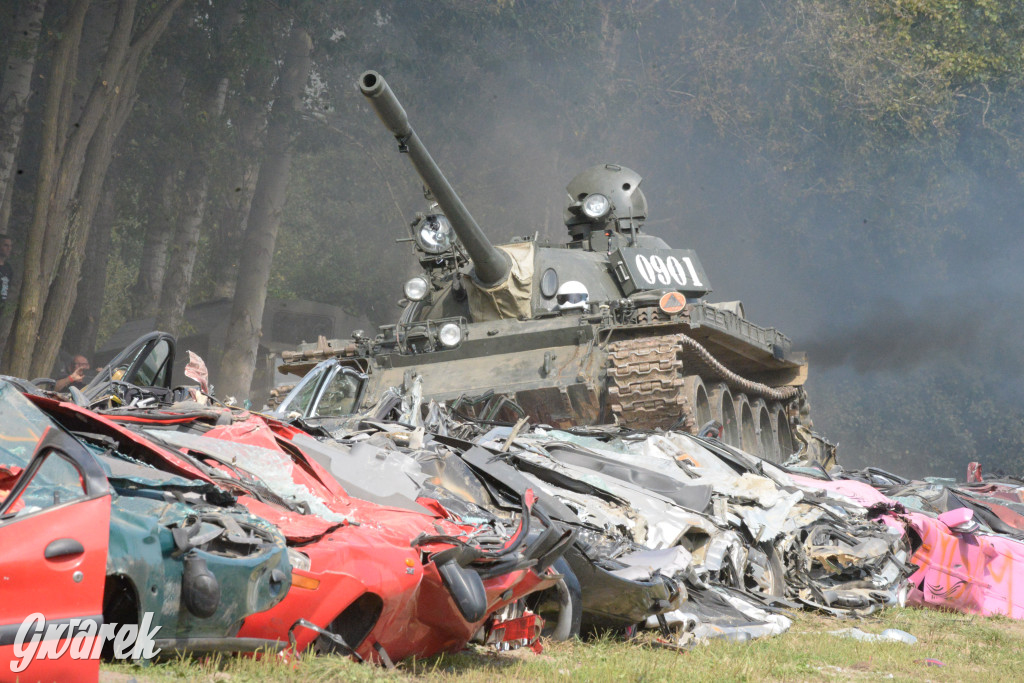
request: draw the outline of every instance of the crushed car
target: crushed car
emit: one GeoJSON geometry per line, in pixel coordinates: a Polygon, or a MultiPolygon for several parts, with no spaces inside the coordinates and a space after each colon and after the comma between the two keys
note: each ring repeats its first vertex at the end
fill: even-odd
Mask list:
{"type": "Polygon", "coordinates": [[[51,645],[54,649],[69,648],[72,638],[65,631],[73,620],[82,627],[78,652],[91,652],[99,625],[103,623],[102,611],[112,490],[94,456],[80,443],[58,429],[47,429],[44,421],[33,424],[23,415],[28,404],[11,385],[0,381],[0,417],[4,426],[4,442],[0,452],[0,574],[4,577],[0,609],[0,678],[8,680],[19,676],[27,680],[98,680],[99,657],[26,658],[17,646],[17,636],[27,619],[40,614],[46,624],[63,626],[51,645]]]}
{"type": "MultiPolygon", "coordinates": [[[[24,597],[26,604],[35,604],[40,592],[56,591],[70,575],[75,583],[99,581],[99,604],[87,616],[99,623],[148,626],[154,634],[153,652],[228,650],[251,650],[269,644],[236,637],[245,617],[278,604],[288,590],[292,576],[284,538],[272,524],[250,514],[214,486],[142,467],[114,441],[91,430],[88,416],[78,412],[72,420],[59,420],[46,411],[56,406],[55,401],[37,396],[26,398],[15,386],[0,381],[0,468],[9,484],[16,472],[33,471],[32,453],[60,434],[60,457],[52,456],[24,491],[15,484],[2,513],[16,522],[38,511],[54,512],[52,525],[38,530],[39,539],[62,534],[15,574],[30,582],[16,591],[11,583],[4,588],[24,597]],[[88,521],[89,538],[102,531],[103,549],[96,565],[84,542],[73,536],[78,520],[63,529],[56,511],[73,507],[70,502],[90,497],[93,490],[105,499],[104,512],[82,513],[88,521]],[[50,582],[31,572],[56,573],[50,582]],[[48,474],[60,462],[62,471],[48,474]],[[76,467],[89,476],[75,474],[76,467]]],[[[3,548],[4,575],[17,558],[17,547],[38,542],[24,531],[3,548]]],[[[118,654],[109,642],[103,650],[104,654],[118,654]]],[[[40,513],[35,524],[48,517],[40,513]]]]}
{"type": "Polygon", "coordinates": [[[874,516],[905,533],[914,546],[912,561],[918,568],[911,576],[907,604],[984,615],[1002,615],[1017,619],[1024,618],[1024,600],[1014,588],[1024,570],[1024,535],[1009,512],[1016,514],[1009,506],[1019,500],[1020,484],[1012,481],[995,481],[961,484],[952,481],[910,481],[888,473],[864,470],[850,473],[834,472],[829,479],[806,479],[802,483],[854,501],[870,510],[874,516]]]}
{"type": "Polygon", "coordinates": [[[901,537],[857,510],[828,506],[794,487],[784,469],[715,441],[677,432],[652,433],[613,426],[556,430],[524,424],[495,426],[492,419],[473,420],[435,403],[423,405],[416,377],[389,391],[373,408],[355,416],[347,414],[352,404],[331,400],[332,393],[358,395],[358,374],[333,359],[313,368],[283,401],[276,414],[352,455],[361,455],[382,481],[401,482],[425,495],[439,487],[446,495],[494,509],[502,508],[501,492],[534,489],[549,516],[577,528],[578,538],[565,557],[580,588],[582,629],[627,628],[639,622],[664,630],[675,623],[690,637],[751,637],[784,631],[789,621],[771,611],[774,605],[801,605],[841,615],[865,614],[900,601],[905,594],[909,547],[901,537]],[[870,542],[851,550],[850,539],[862,536],[870,542]],[[356,391],[334,392],[341,383],[356,391]]]}
{"type": "MultiPolygon", "coordinates": [[[[401,506],[384,506],[350,496],[341,483],[307,453],[316,442],[303,433],[246,411],[217,405],[200,390],[169,390],[173,340],[165,335],[150,335],[119,356],[129,362],[115,362],[75,400],[90,405],[105,425],[105,436],[141,445],[146,465],[184,474],[225,489],[255,513],[274,522],[287,536],[293,564],[293,588],[278,608],[245,621],[242,636],[290,642],[296,653],[315,641],[320,648],[385,663],[460,648],[474,635],[493,642],[535,642],[542,622],[520,604],[527,594],[554,587],[562,578],[552,567],[573,533],[534,511],[531,491],[517,497],[518,513],[515,523],[503,525],[480,520],[465,523],[436,501],[406,501],[401,506]],[[159,381],[155,387],[135,384],[139,381],[159,381]]],[[[86,409],[63,404],[68,411],[86,409]]]]}

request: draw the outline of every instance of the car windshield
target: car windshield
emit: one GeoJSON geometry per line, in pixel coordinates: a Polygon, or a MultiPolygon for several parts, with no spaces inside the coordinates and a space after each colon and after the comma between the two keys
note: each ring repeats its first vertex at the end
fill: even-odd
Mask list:
{"type": "Polygon", "coordinates": [[[321,397],[312,416],[343,416],[351,414],[355,411],[359,388],[359,380],[357,376],[342,368],[338,368],[323,390],[321,397]]]}
{"type": "Polygon", "coordinates": [[[0,467],[9,468],[13,467],[22,468],[28,464],[45,432],[48,427],[56,427],[55,423],[45,414],[25,397],[16,387],[5,381],[0,381],[0,467]]]}
{"type": "Polygon", "coordinates": [[[26,398],[14,385],[0,380],[0,504],[3,508],[0,523],[82,498],[85,494],[84,483],[74,463],[62,455],[52,452],[47,455],[37,464],[29,482],[21,491],[17,500],[6,501],[17,479],[29,465],[48,428],[59,429],[53,421],[26,398]]]}

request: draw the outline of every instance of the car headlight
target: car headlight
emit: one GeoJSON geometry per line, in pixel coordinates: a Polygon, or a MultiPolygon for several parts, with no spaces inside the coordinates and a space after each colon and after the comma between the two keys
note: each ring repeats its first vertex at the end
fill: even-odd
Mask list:
{"type": "Polygon", "coordinates": [[[305,554],[289,547],[287,550],[289,561],[293,569],[298,569],[302,571],[309,571],[311,564],[310,558],[305,554]]]}
{"type": "Polygon", "coordinates": [[[582,209],[585,215],[592,219],[597,219],[606,215],[609,211],[611,207],[609,199],[604,195],[595,193],[587,196],[582,203],[582,209]]]}
{"type": "Polygon", "coordinates": [[[428,284],[426,278],[417,276],[410,279],[405,283],[403,288],[406,298],[412,301],[420,301],[425,298],[428,290],[428,284]]]}
{"type": "Polygon", "coordinates": [[[439,335],[439,339],[444,346],[453,347],[460,343],[462,336],[462,331],[460,325],[453,323],[446,323],[440,328],[439,335]]]}
{"type": "Polygon", "coordinates": [[[453,229],[447,217],[442,214],[430,214],[422,218],[413,228],[415,241],[422,250],[430,254],[439,254],[451,249],[454,238],[453,229]]]}

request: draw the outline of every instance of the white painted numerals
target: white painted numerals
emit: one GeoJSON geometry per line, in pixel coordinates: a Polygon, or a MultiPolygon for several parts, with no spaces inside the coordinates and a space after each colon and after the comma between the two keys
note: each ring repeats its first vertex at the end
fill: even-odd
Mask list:
{"type": "Polygon", "coordinates": [[[634,259],[641,278],[650,286],[665,285],[665,286],[674,284],[683,287],[688,285],[687,275],[689,275],[689,283],[696,287],[702,287],[703,283],[699,279],[692,261],[688,256],[678,260],[675,256],[669,256],[664,259],[656,255],[648,256],[638,253],[634,259]]]}

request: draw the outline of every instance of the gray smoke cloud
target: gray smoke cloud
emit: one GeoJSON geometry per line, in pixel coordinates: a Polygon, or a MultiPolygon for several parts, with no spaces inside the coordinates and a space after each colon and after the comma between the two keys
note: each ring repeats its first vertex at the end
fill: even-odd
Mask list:
{"type": "Polygon", "coordinates": [[[841,320],[821,326],[821,333],[805,340],[801,345],[813,360],[816,369],[825,369],[847,364],[858,372],[895,372],[951,358],[964,358],[981,352],[979,346],[989,330],[985,317],[977,310],[954,310],[949,299],[926,299],[913,306],[891,299],[878,299],[864,318],[854,321],[841,320]]]}

